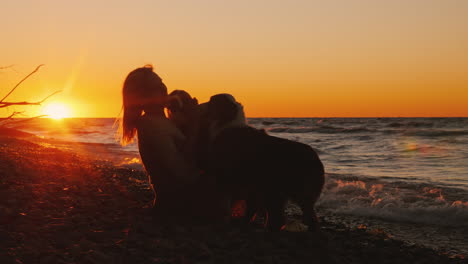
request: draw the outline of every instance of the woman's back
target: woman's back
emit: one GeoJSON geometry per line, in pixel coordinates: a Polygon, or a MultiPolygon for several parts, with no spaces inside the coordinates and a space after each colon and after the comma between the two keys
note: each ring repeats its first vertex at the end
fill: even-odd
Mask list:
{"type": "Polygon", "coordinates": [[[187,207],[187,202],[190,198],[185,191],[190,188],[191,183],[197,179],[198,171],[190,160],[183,155],[183,148],[186,140],[184,136],[170,120],[165,117],[164,107],[168,99],[167,88],[160,77],[154,72],[152,66],[146,66],[134,70],[128,74],[124,82],[122,92],[123,98],[122,145],[130,143],[137,134],[140,154],[145,168],[148,174],[151,186],[155,192],[155,208],[162,216],[174,218],[187,207]]]}
{"type": "Polygon", "coordinates": [[[174,183],[182,184],[191,182],[195,176],[197,170],[195,168],[182,153],[182,149],[185,141],[185,137],[173,123],[165,117],[155,116],[141,116],[137,123],[138,139],[138,144],[141,158],[146,170],[150,176],[152,182],[158,188],[157,184],[174,183]]]}

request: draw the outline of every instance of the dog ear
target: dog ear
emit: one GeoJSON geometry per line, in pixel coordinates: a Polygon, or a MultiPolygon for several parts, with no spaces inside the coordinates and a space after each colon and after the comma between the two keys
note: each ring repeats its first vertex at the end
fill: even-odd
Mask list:
{"type": "Polygon", "coordinates": [[[217,121],[227,122],[235,119],[238,111],[238,104],[235,100],[233,96],[229,94],[218,94],[211,97],[208,106],[208,113],[209,117],[217,121]]]}
{"type": "Polygon", "coordinates": [[[169,95],[168,98],[166,105],[167,108],[172,111],[178,110],[182,109],[183,105],[184,105],[182,99],[177,95],[169,95]]]}

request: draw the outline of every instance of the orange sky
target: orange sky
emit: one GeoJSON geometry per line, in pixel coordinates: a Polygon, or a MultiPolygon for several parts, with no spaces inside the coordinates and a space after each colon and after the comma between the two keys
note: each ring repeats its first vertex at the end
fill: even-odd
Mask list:
{"type": "MultiPolygon", "coordinates": [[[[282,1],[262,0],[217,1],[213,0],[133,1],[62,1],[54,0],[30,1],[2,0],[0,15],[2,26],[0,49],[0,66],[15,65],[11,68],[0,70],[0,95],[4,95],[14,84],[40,64],[46,65],[14,93],[9,100],[39,100],[57,90],[65,90],[48,101],[67,103],[76,117],[117,117],[121,106],[121,86],[128,71],[151,62],[170,89],[184,89],[204,102],[214,93],[230,92],[244,105],[247,116],[252,117],[453,116],[468,116],[468,0],[399,0],[387,1],[365,0],[331,0],[327,1],[301,0],[282,1]]],[[[41,114],[41,107],[0,109],[0,117],[14,110],[25,110],[29,116],[41,114]]]]}

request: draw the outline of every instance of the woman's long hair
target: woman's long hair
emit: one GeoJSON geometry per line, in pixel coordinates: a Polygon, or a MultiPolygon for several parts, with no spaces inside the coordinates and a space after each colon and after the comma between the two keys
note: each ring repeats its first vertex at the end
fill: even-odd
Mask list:
{"type": "Polygon", "coordinates": [[[158,75],[153,71],[153,67],[150,65],[145,65],[144,67],[138,68],[129,73],[124,82],[122,91],[123,101],[123,116],[120,129],[122,132],[121,144],[126,145],[132,142],[137,132],[137,120],[144,114],[145,106],[151,103],[156,103],[156,100],[151,100],[156,96],[163,96],[167,95],[167,89],[158,75]]]}

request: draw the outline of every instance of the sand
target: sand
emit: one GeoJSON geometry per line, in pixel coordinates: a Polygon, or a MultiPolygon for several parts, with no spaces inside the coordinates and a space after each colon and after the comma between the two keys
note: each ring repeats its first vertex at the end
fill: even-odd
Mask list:
{"type": "Polygon", "coordinates": [[[141,171],[114,166],[110,163],[69,151],[44,146],[40,140],[26,134],[0,129],[0,263],[216,263],[468,263],[463,257],[392,239],[390,235],[378,229],[351,229],[339,223],[326,222],[322,216],[321,232],[269,232],[256,228],[243,228],[225,225],[190,225],[164,224],[152,216],[149,206],[152,196],[146,182],[146,176],[141,171]]]}

